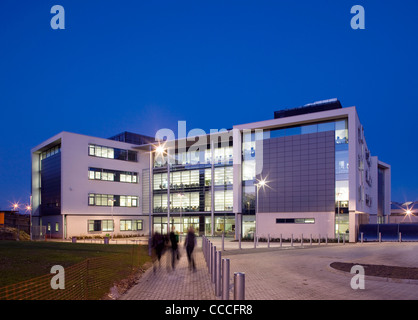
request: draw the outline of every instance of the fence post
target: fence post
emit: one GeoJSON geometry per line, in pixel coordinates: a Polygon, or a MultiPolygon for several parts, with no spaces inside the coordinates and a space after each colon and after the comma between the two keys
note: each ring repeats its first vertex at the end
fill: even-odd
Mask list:
{"type": "Polygon", "coordinates": [[[234,300],[245,300],[245,273],[237,272],[235,272],[234,275],[234,300]]]}
{"type": "Polygon", "coordinates": [[[221,279],[222,281],[221,272],[221,251],[217,251],[216,254],[216,260],[215,258],[216,264],[216,271],[215,290],[215,295],[218,297],[220,297],[222,293],[222,288],[221,279]]]}
{"type": "Polygon", "coordinates": [[[229,300],[229,286],[230,266],[230,259],[228,259],[224,258],[223,260],[222,258],[222,300],[229,300]]]}

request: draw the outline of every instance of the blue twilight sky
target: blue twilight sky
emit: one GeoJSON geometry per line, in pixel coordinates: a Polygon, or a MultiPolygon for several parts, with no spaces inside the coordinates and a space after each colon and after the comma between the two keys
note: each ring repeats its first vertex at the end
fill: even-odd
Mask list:
{"type": "Polygon", "coordinates": [[[273,112],[282,108],[294,107],[322,99],[339,98],[344,107],[356,105],[371,153],[392,166],[392,201],[418,200],[417,142],[418,60],[418,0],[391,1],[317,0],[239,0],[114,1],[48,0],[27,1],[1,0],[0,5],[0,79],[1,140],[0,157],[0,209],[8,209],[10,202],[28,203],[30,194],[30,149],[55,134],[67,131],[106,138],[125,130],[151,135],[161,128],[177,129],[177,121],[187,121],[187,129],[200,128],[204,130],[229,128],[234,125],[273,118],[273,112]],[[61,4],[65,10],[65,30],[53,30],[50,25],[52,5],[61,4]],[[365,8],[365,30],[352,30],[350,8],[358,4],[365,8]]]}

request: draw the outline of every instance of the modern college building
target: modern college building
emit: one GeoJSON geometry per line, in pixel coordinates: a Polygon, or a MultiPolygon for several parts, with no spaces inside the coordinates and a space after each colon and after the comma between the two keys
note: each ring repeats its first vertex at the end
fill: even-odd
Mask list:
{"type": "Polygon", "coordinates": [[[164,233],[173,226],[179,232],[185,232],[191,225],[200,234],[253,238],[255,233],[260,237],[276,237],[325,236],[332,238],[344,236],[352,242],[356,241],[359,224],[385,223],[390,212],[390,167],[371,154],[365,140],[363,127],[360,122],[355,107],[343,108],[338,100],[332,99],[295,108],[274,112],[274,119],[235,126],[223,132],[174,139],[168,135],[166,141],[128,132],[106,139],[65,132],[61,132],[32,149],[32,225],[45,226],[52,237],[65,238],[76,236],[131,236],[146,235],[156,231],[164,233]]]}

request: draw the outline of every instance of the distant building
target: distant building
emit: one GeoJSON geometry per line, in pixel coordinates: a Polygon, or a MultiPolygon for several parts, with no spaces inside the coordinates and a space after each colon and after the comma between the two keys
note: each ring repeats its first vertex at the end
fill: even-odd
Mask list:
{"type": "Polygon", "coordinates": [[[32,149],[32,213],[34,225],[51,226],[52,236],[63,238],[74,236],[100,236],[110,233],[121,236],[147,234],[154,231],[166,232],[172,226],[184,233],[190,225],[201,235],[219,235],[224,232],[227,236],[251,238],[256,234],[260,237],[297,237],[313,235],[332,238],[344,236],[352,242],[356,242],[359,224],[386,223],[390,214],[391,167],[371,154],[365,139],[364,129],[354,107],[343,108],[337,98],[310,104],[298,108],[276,111],[273,119],[234,126],[224,134],[199,136],[194,139],[178,139],[164,145],[164,152],[157,152],[158,143],[153,138],[131,133],[123,133],[107,139],[66,132],[59,133],[32,149]],[[266,179],[267,186],[263,187],[257,182],[266,179]]]}
{"type": "Polygon", "coordinates": [[[414,201],[416,202],[408,202],[404,203],[394,202],[391,203],[391,214],[390,214],[388,222],[391,223],[418,223],[418,201],[414,201]]]}
{"type": "Polygon", "coordinates": [[[8,227],[15,228],[19,230],[23,231],[29,234],[30,217],[26,214],[21,214],[17,211],[0,211],[0,227],[8,227]]]}

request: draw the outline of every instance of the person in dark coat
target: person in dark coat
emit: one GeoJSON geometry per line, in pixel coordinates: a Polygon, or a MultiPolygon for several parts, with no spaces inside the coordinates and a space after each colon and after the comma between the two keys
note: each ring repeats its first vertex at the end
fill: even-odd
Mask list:
{"type": "Polygon", "coordinates": [[[155,263],[157,259],[160,267],[161,267],[161,257],[164,249],[165,243],[164,238],[159,232],[155,232],[153,236],[152,246],[154,249],[154,254],[155,252],[153,259],[154,264],[153,269],[155,273],[156,268],[155,263]]]}
{"type": "Polygon", "coordinates": [[[184,245],[186,249],[189,266],[190,271],[191,270],[196,271],[196,268],[193,253],[195,247],[197,242],[193,227],[191,226],[188,230],[184,245]]]}
{"type": "Polygon", "coordinates": [[[169,236],[169,238],[171,245],[172,259],[171,263],[173,271],[175,268],[176,259],[177,260],[179,260],[178,242],[179,242],[178,235],[175,231],[175,227],[173,226],[169,236]]]}

